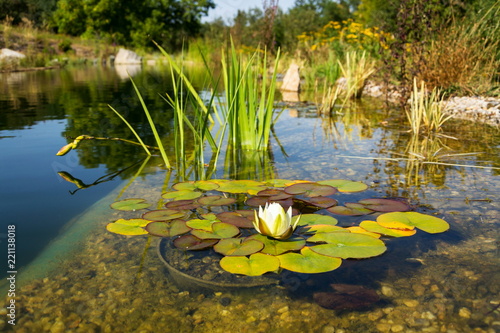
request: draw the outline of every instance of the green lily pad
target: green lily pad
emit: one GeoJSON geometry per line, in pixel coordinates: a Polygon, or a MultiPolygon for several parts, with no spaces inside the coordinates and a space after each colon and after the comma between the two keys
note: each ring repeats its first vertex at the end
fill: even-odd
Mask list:
{"type": "Polygon", "coordinates": [[[302,200],[306,203],[316,207],[323,208],[327,208],[332,207],[338,204],[338,201],[332,198],[321,196],[315,196],[317,197],[313,197],[306,199],[308,200],[302,200]]]}
{"type": "Polygon", "coordinates": [[[392,212],[383,214],[377,217],[377,222],[383,226],[390,226],[390,222],[398,222],[410,227],[415,227],[426,232],[431,233],[438,233],[443,232],[449,229],[449,224],[445,221],[439,218],[433,216],[420,213],[416,212],[392,212]]]}
{"type": "Polygon", "coordinates": [[[264,246],[264,244],[258,240],[237,238],[227,238],[225,239],[221,239],[214,247],[214,251],[226,256],[244,256],[252,254],[257,252],[261,250],[264,246]]]}
{"type": "Polygon", "coordinates": [[[350,192],[348,193],[356,192],[360,192],[366,190],[369,186],[361,182],[347,180],[339,179],[331,179],[333,180],[329,180],[319,181],[316,183],[324,185],[329,185],[336,188],[341,192],[350,192]]]}
{"type": "Polygon", "coordinates": [[[385,227],[378,223],[374,221],[364,221],[360,223],[360,227],[370,232],[381,234],[386,236],[395,237],[402,237],[414,235],[417,231],[414,229],[407,229],[397,228],[399,229],[389,228],[385,227]]]}
{"type": "Polygon", "coordinates": [[[280,262],[280,267],[292,271],[302,273],[319,273],[328,272],[336,269],[341,266],[342,261],[340,258],[336,258],[319,254],[313,251],[308,246],[301,249],[300,253],[287,253],[277,256],[280,262]]]}
{"type": "Polygon", "coordinates": [[[329,256],[347,259],[348,258],[365,258],[377,256],[385,252],[386,248],[385,244],[379,239],[366,235],[354,233],[347,233],[335,232],[333,233],[319,233],[309,238],[308,241],[313,242],[326,242],[327,244],[316,245],[311,247],[311,250],[317,253],[329,256]]]}
{"type": "Polygon", "coordinates": [[[163,222],[159,221],[155,222],[151,222],[145,226],[145,230],[150,234],[155,236],[164,237],[171,237],[176,236],[187,233],[192,229],[186,226],[186,221],[178,219],[167,222],[163,222]]]}
{"type": "Polygon", "coordinates": [[[401,212],[410,210],[410,206],[406,203],[402,201],[398,200],[388,199],[376,198],[367,199],[359,200],[358,202],[367,208],[374,211],[383,212],[401,212]]]}
{"type": "Polygon", "coordinates": [[[259,241],[263,243],[265,247],[260,251],[263,253],[273,255],[278,255],[290,251],[297,251],[301,249],[301,248],[305,246],[306,242],[304,238],[295,236],[285,240],[276,240],[260,234],[254,234],[246,238],[249,239],[254,239],[259,241]]]}
{"type": "Polygon", "coordinates": [[[196,200],[190,199],[192,200],[181,200],[171,201],[165,204],[165,208],[177,210],[190,210],[195,209],[201,206],[196,200]]]}
{"type": "Polygon", "coordinates": [[[106,229],[111,232],[118,234],[125,235],[138,235],[147,234],[147,231],[143,229],[147,224],[151,222],[151,221],[143,219],[130,219],[128,220],[124,219],[120,219],[112,223],[107,224],[106,229]]]}
{"type": "Polygon", "coordinates": [[[279,259],[274,256],[264,254],[260,253],[255,253],[248,258],[244,256],[227,256],[221,259],[220,266],[225,270],[231,273],[236,274],[240,274],[250,276],[258,276],[262,275],[267,272],[278,271],[280,263],[279,259]]]}
{"type": "Polygon", "coordinates": [[[163,209],[161,210],[155,210],[147,212],[142,215],[142,218],[145,219],[152,221],[164,221],[182,218],[185,217],[186,213],[182,211],[170,209],[163,209]]]}
{"type": "MultiPolygon", "coordinates": [[[[298,226],[311,225],[321,224],[324,225],[336,225],[338,222],[338,220],[331,216],[326,215],[314,214],[304,214],[300,215],[300,221],[298,222],[298,226]]],[[[295,219],[291,221],[295,222],[295,219]]],[[[292,217],[295,218],[297,217],[292,217]]]]}
{"type": "Polygon", "coordinates": [[[262,182],[251,180],[232,180],[230,181],[223,182],[219,184],[219,188],[217,190],[221,192],[234,193],[249,193],[249,191],[260,191],[266,188],[262,182]]]}
{"type": "Polygon", "coordinates": [[[233,212],[224,212],[217,214],[217,216],[220,221],[234,225],[240,228],[253,228],[253,217],[252,215],[252,219],[250,219],[235,211],[233,212]]]}
{"type": "Polygon", "coordinates": [[[348,227],[347,229],[349,232],[354,233],[365,234],[375,238],[380,238],[381,236],[381,234],[369,231],[359,226],[351,226],[353,227],[348,227]]]}
{"type": "Polygon", "coordinates": [[[323,225],[319,224],[317,225],[309,225],[301,228],[299,232],[302,234],[314,234],[321,233],[340,232],[351,232],[345,228],[339,227],[340,226],[328,225],[323,225]]]}
{"type": "Polygon", "coordinates": [[[209,195],[211,196],[206,196],[198,199],[198,203],[209,206],[218,206],[229,205],[237,201],[233,198],[224,197],[219,195],[209,195]]]}
{"type": "Polygon", "coordinates": [[[218,241],[217,239],[200,239],[190,234],[186,234],[177,238],[173,241],[174,246],[180,249],[187,250],[203,250],[211,247],[215,245],[218,241]]]}
{"type": "Polygon", "coordinates": [[[288,186],[283,190],[287,193],[294,195],[303,195],[307,197],[328,196],[336,193],[337,189],[331,186],[327,185],[323,185],[316,183],[310,182],[308,183],[299,183],[288,186]]]}
{"type": "Polygon", "coordinates": [[[135,198],[129,198],[131,199],[126,199],[114,202],[110,206],[112,209],[126,211],[134,211],[146,208],[147,208],[151,205],[147,203],[145,199],[135,198]]]}
{"type": "Polygon", "coordinates": [[[162,194],[162,198],[164,199],[183,200],[195,199],[200,197],[203,193],[198,191],[186,190],[179,190],[177,191],[173,191],[162,194]]]}
{"type": "Polygon", "coordinates": [[[360,204],[356,203],[345,203],[345,206],[336,206],[328,208],[326,209],[330,212],[334,214],[340,215],[355,216],[360,216],[369,214],[373,213],[373,211],[360,204]]]}
{"type": "Polygon", "coordinates": [[[191,234],[201,239],[217,239],[230,238],[235,236],[239,234],[240,232],[239,228],[231,224],[220,222],[216,222],[212,224],[212,231],[200,230],[191,230],[191,234]]]}
{"type": "Polygon", "coordinates": [[[188,221],[187,220],[186,224],[189,228],[203,230],[207,231],[212,232],[212,224],[221,221],[215,220],[217,221],[205,219],[193,219],[188,221]]]}
{"type": "Polygon", "coordinates": [[[273,187],[283,188],[287,186],[291,185],[295,183],[295,181],[286,179],[269,179],[271,180],[266,180],[265,185],[267,185],[273,187]]]}
{"type": "Polygon", "coordinates": [[[172,188],[179,191],[180,190],[188,190],[195,191],[193,190],[209,191],[217,189],[220,186],[214,182],[201,180],[199,181],[190,181],[178,183],[173,185],[172,188]]]}

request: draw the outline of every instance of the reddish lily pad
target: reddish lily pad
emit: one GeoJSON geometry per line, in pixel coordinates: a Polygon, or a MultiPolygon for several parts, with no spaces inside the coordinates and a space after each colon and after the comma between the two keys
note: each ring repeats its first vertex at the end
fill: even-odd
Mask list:
{"type": "Polygon", "coordinates": [[[209,206],[218,206],[229,205],[237,201],[233,198],[224,197],[219,195],[209,195],[211,196],[206,196],[198,199],[198,203],[209,206]]]}
{"type": "Polygon", "coordinates": [[[348,258],[367,258],[377,256],[385,252],[386,248],[385,244],[379,239],[364,234],[335,232],[333,233],[323,233],[317,234],[309,238],[308,241],[313,242],[326,242],[327,244],[316,245],[311,248],[314,252],[325,255],[347,259],[348,258]]]}
{"type": "Polygon", "coordinates": [[[340,266],[342,261],[340,258],[336,258],[319,254],[313,251],[308,246],[301,249],[300,253],[287,253],[277,256],[280,262],[280,267],[291,271],[310,274],[328,272],[336,269],[340,266]]]}
{"type": "Polygon", "coordinates": [[[212,231],[200,230],[191,230],[191,234],[201,239],[217,239],[230,238],[235,236],[239,234],[240,232],[239,228],[231,224],[220,222],[216,222],[212,224],[212,231]]]}
{"type": "Polygon", "coordinates": [[[155,210],[147,212],[142,215],[142,218],[145,219],[152,221],[164,221],[182,218],[185,217],[186,213],[182,211],[170,209],[163,209],[161,210],[155,210]]]}
{"type": "Polygon", "coordinates": [[[410,210],[410,206],[406,203],[402,201],[398,200],[389,199],[375,198],[370,199],[366,199],[360,200],[357,202],[365,206],[365,207],[374,211],[383,212],[401,212],[410,210]]]}
{"type": "Polygon", "coordinates": [[[378,223],[374,221],[364,221],[359,224],[361,228],[370,232],[381,234],[386,236],[395,237],[402,237],[414,235],[417,231],[413,228],[409,228],[404,229],[400,228],[396,229],[390,228],[385,227],[378,223]]]}
{"type": "Polygon", "coordinates": [[[220,266],[225,270],[231,273],[236,274],[240,274],[250,276],[259,276],[264,274],[268,272],[277,271],[280,263],[279,259],[274,256],[264,254],[260,253],[255,253],[248,258],[244,256],[227,256],[221,259],[220,266]]]}
{"type": "Polygon", "coordinates": [[[365,190],[369,187],[367,185],[361,182],[339,179],[331,179],[333,180],[329,180],[319,181],[316,183],[324,185],[329,185],[336,188],[341,192],[350,192],[348,193],[356,192],[360,192],[365,190]]]}
{"type": "Polygon", "coordinates": [[[416,212],[392,212],[383,214],[377,217],[377,222],[383,226],[388,225],[392,222],[398,222],[403,224],[409,227],[415,227],[426,232],[431,233],[438,233],[443,232],[449,229],[449,224],[445,221],[437,217],[416,212]]]}
{"type": "Polygon", "coordinates": [[[126,211],[134,211],[146,208],[147,208],[151,205],[147,203],[145,199],[135,198],[129,198],[131,199],[126,199],[114,202],[110,206],[112,209],[126,211]]]}
{"type": "Polygon", "coordinates": [[[365,215],[373,213],[373,211],[360,204],[356,203],[345,203],[345,206],[336,206],[326,209],[330,212],[334,214],[340,215],[357,216],[365,215]]]}
{"type": "Polygon", "coordinates": [[[199,181],[190,181],[178,183],[172,186],[175,190],[189,190],[193,191],[195,190],[208,191],[217,189],[220,186],[214,182],[201,180],[199,181]]]}
{"type": "Polygon", "coordinates": [[[317,197],[313,197],[306,199],[308,200],[302,200],[305,202],[313,206],[321,208],[327,208],[332,207],[338,204],[338,201],[332,198],[321,196],[315,196],[317,197]]]}
{"type": "Polygon", "coordinates": [[[237,238],[228,238],[222,239],[214,246],[214,251],[226,256],[246,256],[257,252],[261,250],[264,246],[264,244],[258,240],[237,238]]]}
{"type": "Polygon", "coordinates": [[[269,200],[273,201],[284,200],[292,197],[293,195],[287,193],[280,189],[265,189],[267,190],[258,191],[257,196],[265,197],[269,197],[269,200]]]}
{"type": "Polygon", "coordinates": [[[252,215],[252,219],[250,219],[235,211],[236,212],[224,212],[217,214],[217,216],[220,221],[234,225],[240,228],[253,228],[253,217],[252,215]]]}
{"type": "Polygon", "coordinates": [[[143,219],[130,219],[128,220],[124,219],[120,219],[112,223],[107,224],[106,229],[111,232],[118,234],[125,235],[138,235],[147,234],[147,232],[144,228],[150,221],[143,219]]]}
{"type": "Polygon", "coordinates": [[[167,222],[150,222],[145,228],[148,233],[155,236],[164,237],[171,237],[176,236],[187,233],[192,229],[186,226],[186,222],[183,220],[177,219],[167,222]]]}
{"type": "Polygon", "coordinates": [[[288,239],[284,240],[276,240],[260,234],[256,234],[248,237],[248,239],[254,239],[260,241],[264,244],[264,248],[260,251],[263,253],[273,255],[279,255],[286,252],[291,251],[297,251],[304,247],[306,242],[304,238],[300,237],[292,237],[288,239]]]}
{"type": "MultiPolygon", "coordinates": [[[[338,220],[331,216],[326,215],[314,214],[304,214],[300,215],[300,220],[298,223],[299,226],[310,225],[322,224],[325,225],[336,225],[338,222],[338,220]]],[[[294,219],[293,222],[295,222],[294,219]]]]}
{"type": "Polygon", "coordinates": [[[267,203],[276,202],[280,204],[284,209],[287,209],[293,205],[293,201],[292,197],[286,199],[280,200],[272,200],[271,197],[265,196],[255,196],[248,199],[247,199],[245,203],[249,206],[256,207],[263,206],[267,203]]]}
{"type": "Polygon", "coordinates": [[[216,239],[200,239],[190,234],[187,234],[175,239],[173,242],[174,246],[180,249],[187,250],[201,250],[209,248],[215,245],[219,241],[216,239]]]}
{"type": "Polygon", "coordinates": [[[336,193],[337,189],[331,186],[327,185],[323,185],[316,183],[311,182],[307,183],[298,183],[293,185],[287,186],[284,190],[286,193],[294,195],[303,195],[307,197],[328,196],[336,193]]]}
{"type": "Polygon", "coordinates": [[[180,210],[190,210],[195,209],[201,206],[196,200],[190,199],[192,200],[182,200],[172,201],[165,204],[165,207],[169,209],[180,210]]]}

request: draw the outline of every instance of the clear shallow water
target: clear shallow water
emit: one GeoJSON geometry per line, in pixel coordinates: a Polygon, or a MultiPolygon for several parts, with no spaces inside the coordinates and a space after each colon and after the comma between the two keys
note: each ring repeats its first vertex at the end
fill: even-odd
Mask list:
{"type": "MultiPolygon", "coordinates": [[[[437,235],[418,234],[412,237],[388,241],[388,253],[378,258],[347,262],[331,273],[312,275],[284,275],[280,287],[248,291],[187,291],[175,284],[156,255],[156,240],[148,245],[146,237],[128,237],[107,233],[105,225],[120,215],[106,207],[117,198],[140,197],[155,203],[168,186],[177,181],[175,172],[169,175],[160,169],[158,160],[152,159],[144,168],[145,174],[128,183],[140,166],[134,164],[142,157],[140,150],[115,143],[86,146],[64,157],[52,156],[65,142],[63,135],[89,134],[107,136],[128,136],[122,125],[106,113],[107,103],[124,107],[137,125],[142,122],[141,113],[135,113],[134,99],[126,82],[106,71],[95,70],[95,80],[75,80],[76,86],[67,85],[69,91],[86,91],[84,95],[62,112],[60,102],[47,109],[56,110],[46,118],[2,132],[2,167],[3,183],[10,187],[2,197],[20,209],[4,207],[19,228],[34,229],[43,244],[38,246],[20,232],[17,237],[18,249],[33,256],[60,231],[66,221],[92,204],[98,202],[74,221],[52,245],[55,250],[27,267],[19,269],[18,309],[16,330],[27,332],[225,332],[229,331],[286,332],[492,332],[499,329],[500,276],[498,248],[500,218],[498,169],[469,168],[461,165],[499,167],[500,138],[498,129],[461,122],[450,124],[445,133],[460,140],[442,138],[439,142],[413,142],[400,126],[396,110],[385,110],[374,101],[366,101],[363,107],[332,119],[318,117],[291,106],[283,113],[276,126],[276,134],[286,154],[282,152],[277,140],[272,140],[272,155],[259,171],[247,172],[243,164],[219,168],[217,178],[232,174],[246,179],[250,175],[280,178],[317,180],[339,178],[363,181],[371,186],[364,196],[404,197],[420,209],[444,218],[453,226],[449,232],[437,235]],[[376,290],[383,300],[363,311],[335,311],[322,308],[314,302],[314,292],[329,291],[332,283],[362,285],[376,290]],[[58,178],[51,163],[79,178],[94,180],[106,174],[134,165],[112,181],[99,184],[70,195],[75,186],[58,178]],[[453,165],[416,164],[400,158],[426,154],[428,163],[434,158],[453,165]],[[31,154],[22,154],[4,141],[12,139],[31,154]],[[21,212],[43,218],[43,224],[28,217],[19,218],[21,212]],[[10,156],[11,168],[4,167],[4,150],[10,156]],[[96,104],[89,103],[92,92],[102,97],[96,104]],[[46,165],[45,177],[28,175],[44,170],[46,165]],[[31,199],[33,209],[21,209],[31,199]],[[61,206],[69,211],[58,219],[61,206]]],[[[149,101],[164,113],[163,124],[168,125],[169,114],[151,95],[149,101]]],[[[158,81],[161,74],[138,76],[139,82],[158,81]]],[[[340,201],[351,201],[354,195],[340,196],[340,201]]],[[[64,75],[82,77],[83,73],[70,73],[64,75]]],[[[13,330],[9,323],[3,323],[6,330],[13,330]]],[[[143,135],[150,135],[145,127],[143,135]]],[[[31,105],[28,110],[39,109],[31,105]]]]}

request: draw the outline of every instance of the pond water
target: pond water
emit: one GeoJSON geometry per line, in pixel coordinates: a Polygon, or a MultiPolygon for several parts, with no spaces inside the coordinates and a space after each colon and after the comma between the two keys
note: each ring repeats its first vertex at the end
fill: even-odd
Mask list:
{"type": "MultiPolygon", "coordinates": [[[[347,260],[338,270],[320,274],[281,274],[279,285],[251,289],[243,288],[235,290],[190,288],[189,283],[181,283],[167,271],[157,254],[157,238],[121,236],[106,231],[106,224],[123,216],[108,206],[119,198],[144,198],[153,203],[184,175],[163,170],[160,158],[146,159],[141,148],[114,141],[101,140],[83,143],[78,149],[60,158],[54,155],[68,140],[82,134],[133,139],[132,135],[107,105],[111,105],[128,118],[148,144],[155,143],[129,79],[113,68],[94,67],[53,71],[0,74],[0,179],[2,252],[2,301],[0,330],[10,332],[325,332],[495,332],[500,330],[500,132],[498,128],[464,121],[450,121],[440,138],[417,140],[407,133],[401,110],[385,108],[381,101],[366,98],[330,117],[319,117],[310,104],[277,102],[284,110],[276,124],[270,153],[258,161],[221,164],[213,178],[262,179],[274,178],[311,180],[346,179],[365,182],[369,187],[362,197],[404,197],[417,210],[443,218],[452,226],[448,232],[433,235],[419,232],[414,236],[387,240],[388,251],[379,257],[362,260],[347,260]],[[363,286],[376,292],[381,300],[361,309],[328,309],[317,304],[318,294],[332,291],[331,285],[363,286]],[[15,227],[15,266],[7,267],[7,244],[12,238],[11,225],[15,227]]],[[[134,76],[167,142],[171,138],[172,114],[158,94],[169,90],[169,78],[163,71],[144,68],[134,76]]],[[[344,193],[338,197],[341,202],[357,201],[357,194],[344,193]]],[[[360,218],[344,220],[344,225],[361,222],[360,218]]]]}

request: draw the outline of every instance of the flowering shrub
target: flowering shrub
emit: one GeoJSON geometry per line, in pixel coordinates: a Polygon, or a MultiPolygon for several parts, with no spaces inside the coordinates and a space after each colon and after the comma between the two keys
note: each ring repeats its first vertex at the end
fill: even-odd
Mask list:
{"type": "Polygon", "coordinates": [[[303,46],[313,52],[319,49],[326,48],[332,48],[336,49],[340,47],[343,48],[348,47],[364,50],[374,55],[382,48],[387,50],[389,47],[388,43],[393,39],[391,34],[384,32],[376,27],[371,28],[365,27],[361,24],[353,21],[352,18],[341,22],[331,21],[316,32],[307,33],[303,33],[297,37],[303,46]]]}

